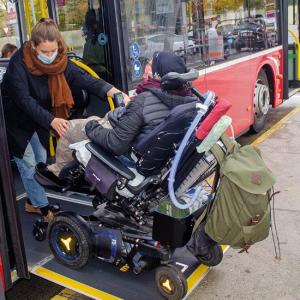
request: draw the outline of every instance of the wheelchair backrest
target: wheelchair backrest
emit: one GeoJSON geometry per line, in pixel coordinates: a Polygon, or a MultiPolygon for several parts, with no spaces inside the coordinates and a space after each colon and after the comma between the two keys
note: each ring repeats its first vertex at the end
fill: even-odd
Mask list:
{"type": "Polygon", "coordinates": [[[143,139],[133,146],[133,151],[137,154],[138,160],[136,167],[138,172],[143,175],[146,176],[157,174],[169,159],[174,156],[174,152],[178,144],[182,139],[185,134],[188,127],[197,113],[196,105],[197,101],[180,105],[172,109],[170,113],[164,121],[160,125],[155,128],[146,136],[143,139]]]}

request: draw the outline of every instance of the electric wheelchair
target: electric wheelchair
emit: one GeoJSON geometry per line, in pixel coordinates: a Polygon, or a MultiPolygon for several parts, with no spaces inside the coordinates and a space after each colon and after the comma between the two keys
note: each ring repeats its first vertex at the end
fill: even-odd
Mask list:
{"type": "MultiPolygon", "coordinates": [[[[81,160],[80,151],[74,151],[74,160],[62,170],[66,184],[61,185],[43,175],[38,166],[35,177],[42,186],[61,192],[72,191],[83,193],[92,198],[95,210],[90,216],[82,216],[73,212],[64,211],[57,213],[53,222],[46,224],[40,220],[36,222],[33,233],[36,239],[41,240],[46,238],[46,230],[51,250],[58,261],[71,268],[81,268],[86,264],[91,256],[95,256],[120,268],[130,268],[136,275],[147,269],[156,268],[155,281],[160,292],[166,299],[182,299],[187,291],[187,281],[180,269],[173,264],[172,257],[175,249],[186,246],[191,239],[195,222],[203,212],[210,201],[213,201],[219,180],[216,158],[208,151],[198,151],[202,141],[197,137],[197,133],[216,107],[218,102],[214,94],[210,91],[204,95],[200,94],[196,88],[191,87],[193,94],[197,97],[197,101],[180,105],[172,109],[168,117],[149,134],[133,146],[130,155],[131,166],[92,143],[86,143],[84,150],[89,152],[89,159],[85,161],[81,160]]],[[[204,242],[204,253],[194,253],[200,262],[213,267],[221,262],[223,255],[222,248],[208,237],[202,229],[202,238],[204,242]]],[[[166,90],[174,90],[195,80],[198,76],[198,71],[184,74],[168,73],[162,80],[162,88],[166,90]]],[[[211,129],[213,124],[208,124],[211,129]]]]}

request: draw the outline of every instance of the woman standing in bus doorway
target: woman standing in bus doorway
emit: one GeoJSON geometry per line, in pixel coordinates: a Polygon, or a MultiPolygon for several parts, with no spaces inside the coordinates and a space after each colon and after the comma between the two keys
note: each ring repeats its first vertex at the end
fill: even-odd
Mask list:
{"type": "MultiPolygon", "coordinates": [[[[80,88],[101,98],[121,92],[103,80],[95,79],[77,67],[67,58],[66,47],[58,28],[54,21],[50,19],[41,19],[34,27],[31,34],[31,40],[23,45],[11,59],[2,83],[3,105],[5,114],[7,135],[10,151],[16,163],[29,199],[25,205],[26,212],[41,214],[46,222],[50,222],[54,218],[44,189],[37,183],[34,177],[36,163],[47,161],[46,146],[48,142],[49,132],[51,128],[60,136],[64,136],[69,127],[68,117],[69,111],[74,104],[71,88],[80,88]]],[[[125,104],[130,100],[128,96],[124,94],[125,104]]]]}

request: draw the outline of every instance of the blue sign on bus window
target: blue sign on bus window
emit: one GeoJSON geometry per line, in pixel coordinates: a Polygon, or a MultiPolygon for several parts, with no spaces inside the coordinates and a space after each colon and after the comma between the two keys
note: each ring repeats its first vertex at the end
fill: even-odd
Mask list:
{"type": "Polygon", "coordinates": [[[142,65],[140,61],[139,60],[135,60],[133,63],[133,76],[137,78],[139,78],[141,76],[142,72],[142,65]]]}
{"type": "Polygon", "coordinates": [[[138,59],[140,56],[140,47],[138,43],[133,43],[130,47],[130,56],[135,59],[138,59]]]}
{"type": "Polygon", "coordinates": [[[100,33],[98,36],[98,43],[102,46],[106,45],[106,44],[108,40],[108,39],[105,33],[100,33]]]}

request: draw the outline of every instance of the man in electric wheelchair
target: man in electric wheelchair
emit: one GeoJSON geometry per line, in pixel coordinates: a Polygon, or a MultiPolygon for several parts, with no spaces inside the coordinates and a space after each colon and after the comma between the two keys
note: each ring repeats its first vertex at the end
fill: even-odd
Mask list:
{"type": "MultiPolygon", "coordinates": [[[[61,172],[64,167],[73,159],[72,150],[69,146],[72,144],[89,139],[94,143],[115,156],[121,156],[126,154],[130,150],[132,146],[137,144],[167,117],[172,109],[177,106],[183,104],[197,101],[196,97],[192,95],[191,90],[188,84],[182,84],[171,90],[162,90],[160,81],[163,76],[170,72],[176,72],[180,74],[186,73],[187,69],[182,58],[171,53],[167,52],[158,52],[154,54],[152,66],[154,78],[150,78],[137,87],[137,97],[126,106],[117,107],[114,111],[108,113],[104,118],[100,118],[92,116],[86,119],[76,119],[70,121],[70,127],[65,136],[59,139],[56,150],[56,162],[51,165],[47,165],[40,163],[37,168],[40,173],[59,184],[64,185],[66,172],[61,172]],[[51,174],[52,172],[56,177],[51,174]]],[[[122,157],[123,163],[126,159],[122,157]]],[[[118,102],[123,103],[123,101],[118,102]]]]}
{"type": "MultiPolygon", "coordinates": [[[[205,234],[202,224],[193,232],[194,222],[203,212],[209,197],[215,193],[217,181],[214,175],[216,170],[216,161],[211,154],[196,151],[201,141],[195,137],[195,132],[214,108],[216,103],[214,94],[210,92],[202,96],[190,83],[198,77],[198,72],[186,72],[186,68],[180,58],[168,53],[157,53],[153,61],[153,74],[161,75],[160,89],[143,85],[146,91],[142,93],[126,107],[120,118],[114,123],[109,119],[112,128],[103,128],[98,121],[91,121],[84,127],[91,142],[85,143],[85,148],[73,146],[75,159],[70,163],[62,163],[63,169],[56,173],[60,178],[53,174],[46,165],[37,165],[36,178],[41,185],[63,192],[69,190],[84,191],[93,196],[93,205],[96,211],[89,216],[81,216],[72,212],[60,212],[48,226],[48,235],[50,247],[55,257],[63,264],[73,268],[83,267],[87,262],[91,254],[120,267],[129,266],[136,275],[145,269],[159,266],[156,270],[155,280],[160,292],[165,298],[180,299],[188,292],[186,279],[180,270],[172,264],[172,257],[176,248],[185,246],[201,262],[211,266],[217,265],[222,260],[223,254],[221,247],[205,234]],[[200,184],[204,193],[197,194],[200,205],[191,209],[177,209],[170,200],[171,193],[182,203],[189,202],[189,196],[195,194],[200,184]],[[121,155],[129,151],[133,164],[128,164],[114,155],[121,155]],[[161,58],[159,71],[155,69],[156,63],[161,58]],[[164,60],[169,63],[162,68],[164,60]],[[85,150],[90,154],[86,160],[85,150]],[[123,122],[126,117],[130,122],[123,122]],[[177,62],[170,65],[170,61],[177,62]]],[[[45,224],[36,223],[34,233],[36,238],[41,240],[45,238],[45,224]]]]}

